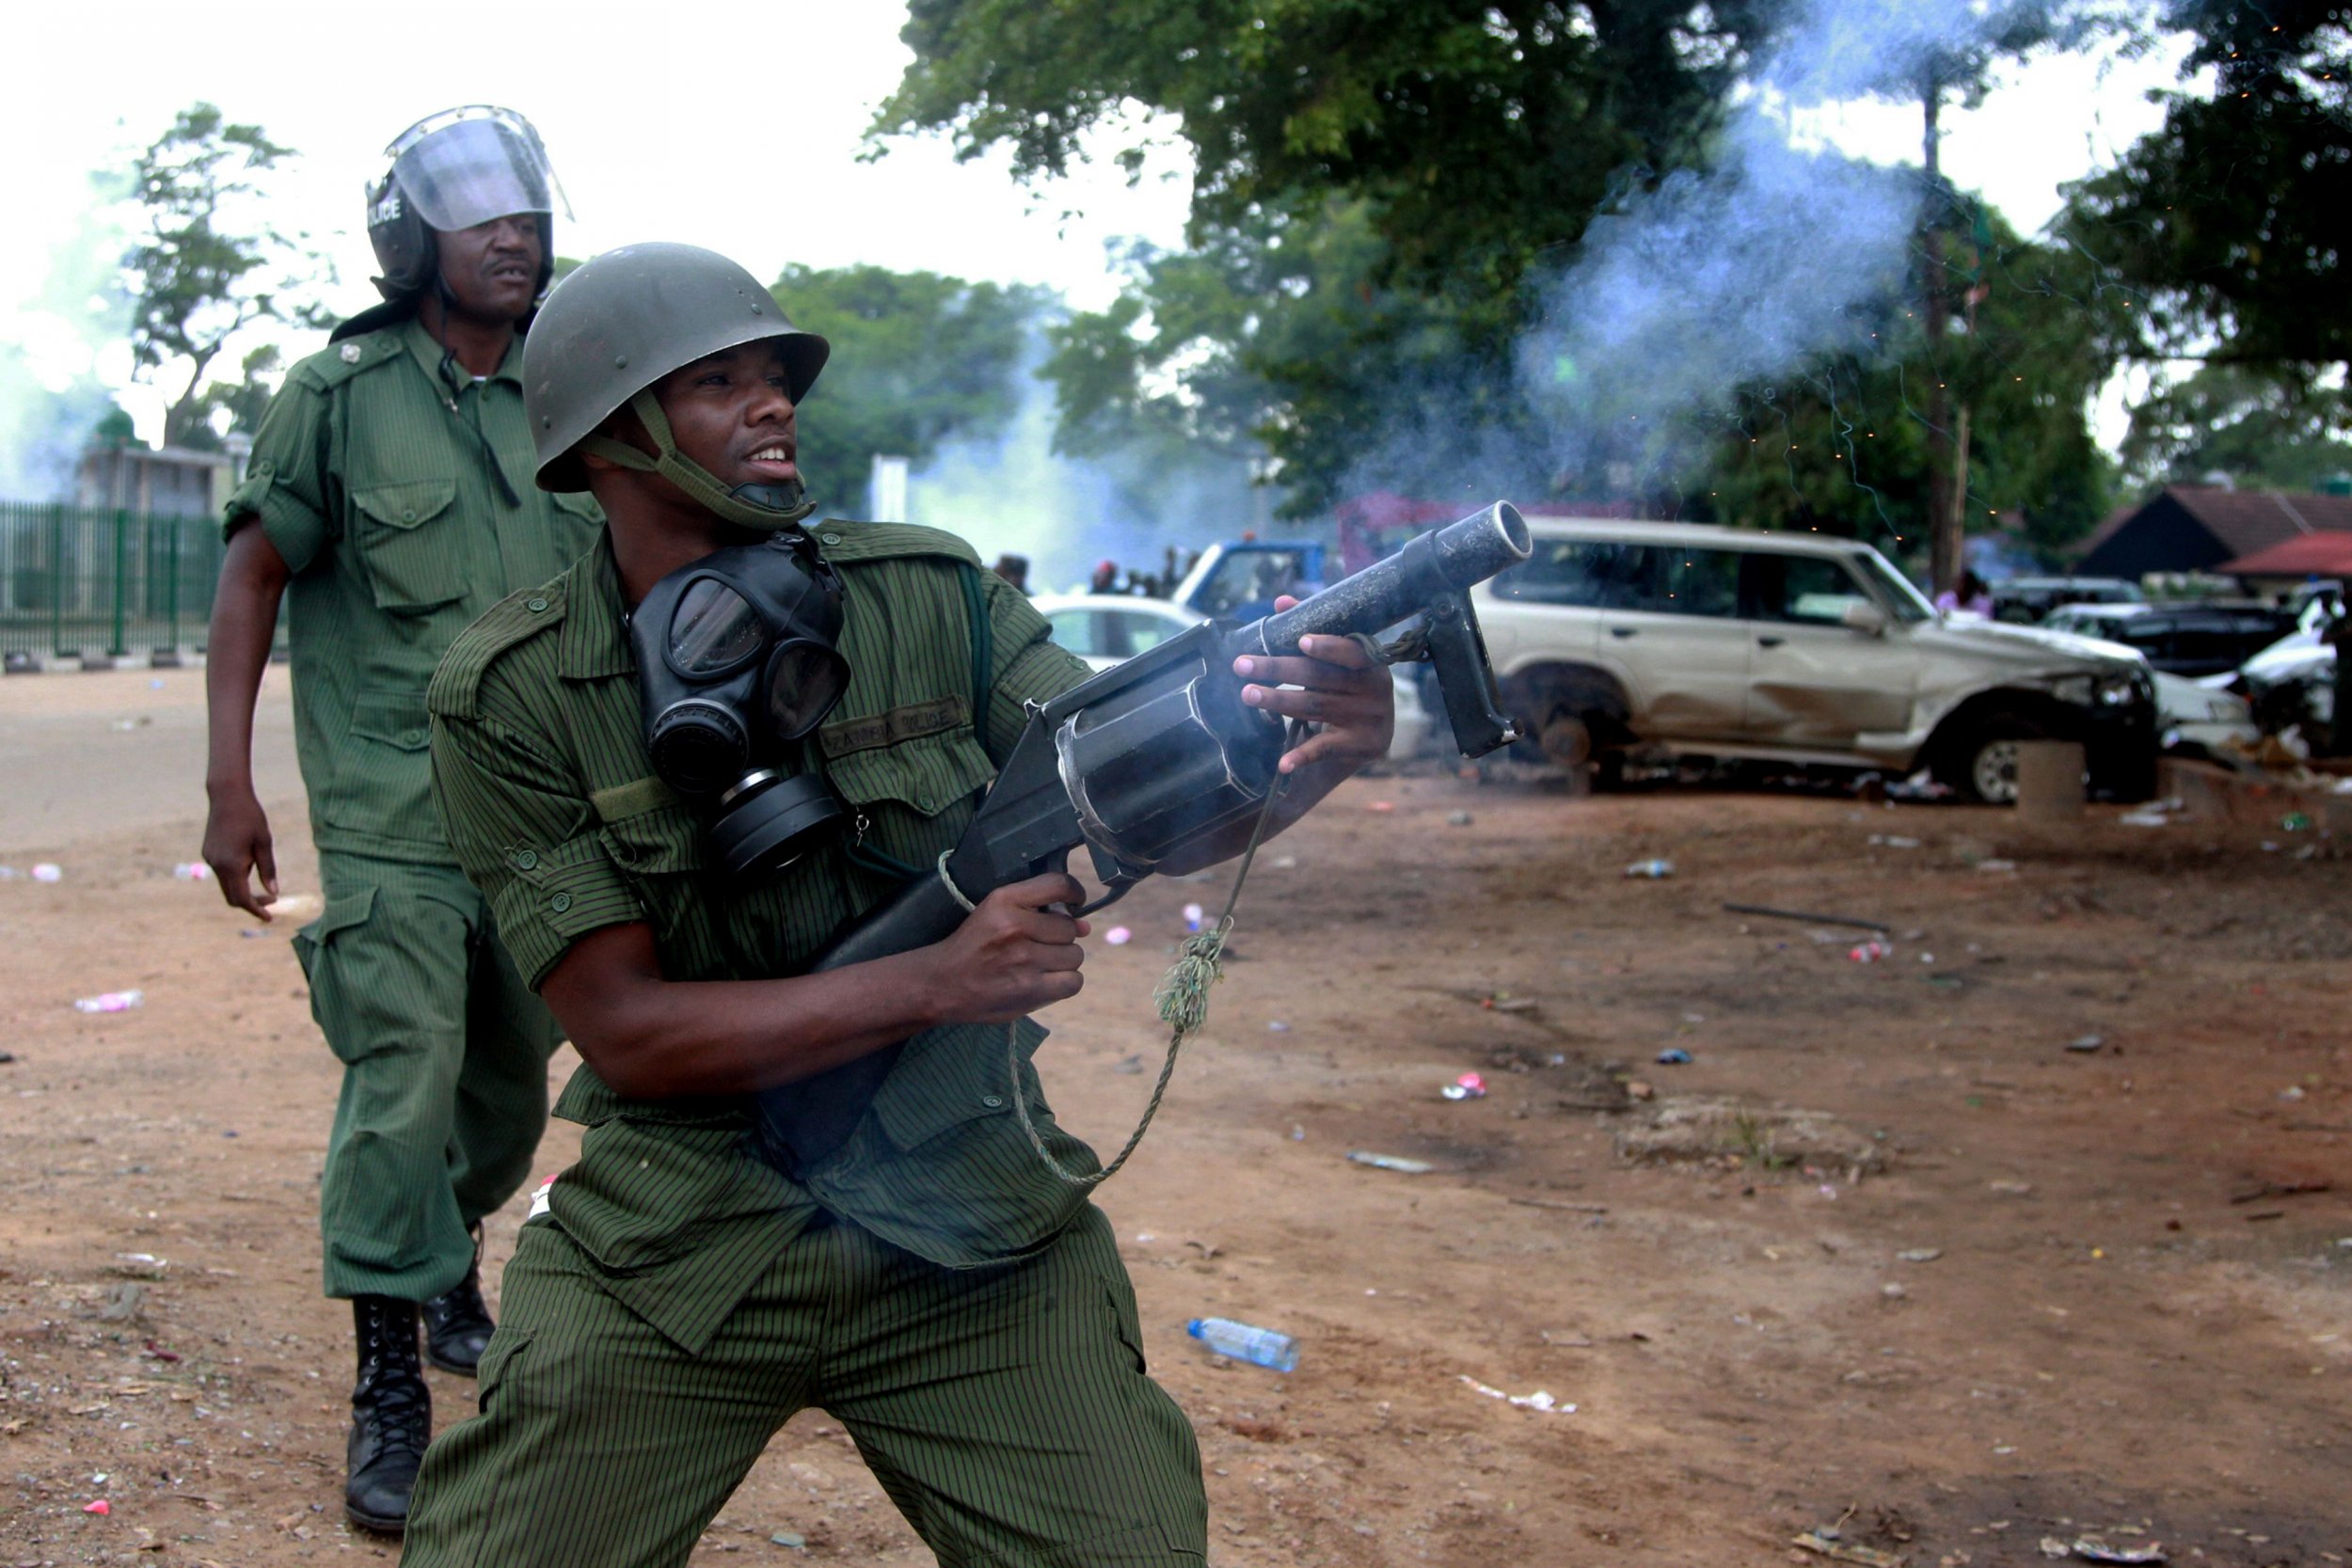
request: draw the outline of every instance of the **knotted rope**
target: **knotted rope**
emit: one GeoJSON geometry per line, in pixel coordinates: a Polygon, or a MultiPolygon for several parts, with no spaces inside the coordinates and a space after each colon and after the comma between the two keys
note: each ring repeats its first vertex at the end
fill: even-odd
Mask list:
{"type": "MultiPolygon", "coordinates": [[[[1158,1014],[1172,1031],[1159,1076],[1141,1119],[1115,1159],[1092,1175],[1070,1171],[1047,1148],[1035,1124],[1023,1088],[1016,1023],[1008,1027],[1008,1061],[1012,1083],[1012,1100],[1021,1126],[1042,1163],[1064,1183],[1083,1189],[1097,1186],[1120,1170],[1138,1147],[1161,1105],[1184,1041],[1205,1023],[1210,989],[1222,977],[1222,957],[1241,891],[1287,780],[1279,775],[1262,805],[1223,910],[1211,927],[1185,938],[1177,959],[1153,992],[1158,1014]]],[[[1303,726],[1292,720],[1285,733],[1284,751],[1292,749],[1303,726]]]]}

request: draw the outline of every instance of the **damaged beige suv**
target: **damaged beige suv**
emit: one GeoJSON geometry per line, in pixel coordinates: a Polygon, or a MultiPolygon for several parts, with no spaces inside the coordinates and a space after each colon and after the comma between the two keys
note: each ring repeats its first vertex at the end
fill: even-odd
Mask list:
{"type": "Polygon", "coordinates": [[[1575,768],[1591,763],[1606,780],[1633,753],[1865,768],[1905,776],[1923,767],[1963,797],[1994,803],[2014,800],[2016,742],[2036,737],[2084,741],[2093,791],[2127,800],[2152,792],[2158,741],[2152,673],[2129,650],[1969,617],[1942,617],[1878,551],[1857,542],[1686,524],[1529,517],[1534,556],[1473,592],[1505,705],[1549,758],[1575,768]]]}

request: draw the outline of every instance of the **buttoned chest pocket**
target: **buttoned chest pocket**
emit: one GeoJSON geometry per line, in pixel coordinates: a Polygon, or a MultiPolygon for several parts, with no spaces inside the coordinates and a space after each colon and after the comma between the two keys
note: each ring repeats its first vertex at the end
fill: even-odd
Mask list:
{"type": "Polygon", "coordinates": [[[967,724],[831,759],[825,767],[835,788],[860,820],[865,844],[909,865],[927,866],[956,841],[969,818],[968,810],[956,809],[973,801],[995,775],[994,764],[973,737],[967,724]]]}
{"type": "Polygon", "coordinates": [[[351,499],[359,515],[356,543],[376,607],[393,614],[423,614],[466,595],[470,567],[453,502],[457,484],[453,479],[424,479],[354,488],[351,499]]]}

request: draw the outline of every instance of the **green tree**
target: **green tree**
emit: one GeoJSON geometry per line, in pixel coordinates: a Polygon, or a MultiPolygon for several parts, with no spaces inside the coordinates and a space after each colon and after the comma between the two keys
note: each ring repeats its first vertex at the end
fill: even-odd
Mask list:
{"type": "Polygon", "coordinates": [[[2133,147],[2116,168],[2075,187],[2065,223],[2066,235],[2138,297],[2143,352],[2221,358],[2268,366],[2307,383],[2352,360],[2352,291],[2346,288],[2345,261],[2352,257],[2352,8],[2337,0],[2173,0],[2165,22],[2198,36],[2184,73],[2214,72],[2213,93],[2169,93],[2163,126],[2133,147]]]}
{"type": "Polygon", "coordinates": [[[2097,313],[2080,303],[2080,264],[2064,249],[2025,241],[1978,202],[1962,202],[1976,264],[1963,281],[1964,328],[1934,342],[1926,331],[1915,293],[1892,291],[1868,307],[1867,349],[1823,357],[1772,386],[1742,388],[1736,421],[1708,443],[1701,486],[1684,492],[1691,512],[1750,524],[1853,535],[1925,563],[1938,473],[1928,393],[1943,389],[1947,405],[1971,409],[1971,455],[1960,505],[1973,530],[1980,532],[2005,513],[2022,515],[2026,542],[2047,559],[2094,526],[2106,513],[2110,475],[2088,420],[2089,402],[2113,368],[2112,348],[2097,313]]]}
{"type": "Polygon", "coordinates": [[[2133,411],[2131,427],[2120,452],[2130,479],[2145,488],[2169,483],[2196,483],[2217,470],[2249,484],[2305,491],[2336,475],[2352,471],[2351,411],[2343,387],[2312,387],[2302,377],[2247,363],[2206,364],[2186,379],[2160,389],[2133,411]]]}
{"type": "Polygon", "coordinates": [[[124,261],[127,286],[134,297],[133,347],[136,367],[151,377],[173,371],[183,379],[166,414],[164,443],[174,446],[197,438],[229,394],[208,385],[210,369],[239,334],[266,320],[318,324],[316,309],[294,298],[326,264],[294,238],[247,214],[266,175],[294,154],[254,125],[230,122],[215,105],[200,103],[188,108],[133,163],[134,197],[144,210],[140,233],[124,261]]]}
{"type": "Polygon", "coordinates": [[[801,455],[814,489],[852,509],[863,506],[873,456],[892,453],[921,461],[952,436],[986,436],[1000,430],[1021,405],[1031,339],[1053,300],[1043,289],[971,282],[929,272],[900,273],[871,265],[821,269],[789,265],[772,287],[775,297],[797,325],[827,337],[834,350],[801,422],[801,455]]]}
{"type": "Polygon", "coordinates": [[[1196,225],[1242,228],[1270,210],[1311,211],[1329,196],[1365,200],[1371,224],[1408,272],[1443,277],[1482,272],[1503,293],[1544,248],[1573,241],[1625,171],[1681,167],[1703,155],[1755,39],[1787,8],[1784,0],[1515,0],[1477,5],[1443,0],[915,0],[901,36],[916,57],[875,122],[878,134],[949,129],[967,156],[1003,146],[1022,178],[1060,173],[1085,155],[1090,133],[1128,123],[1135,104],[1155,115],[1115,157],[1138,172],[1152,135],[1172,130],[1193,155],[1196,225]]]}

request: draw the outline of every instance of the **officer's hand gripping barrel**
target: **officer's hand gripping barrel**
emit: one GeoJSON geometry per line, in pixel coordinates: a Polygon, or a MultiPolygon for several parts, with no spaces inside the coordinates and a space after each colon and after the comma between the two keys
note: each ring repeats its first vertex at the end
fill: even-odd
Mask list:
{"type": "MultiPolygon", "coordinates": [[[[1497,710],[1496,685],[1467,590],[1530,556],[1531,539],[1518,509],[1501,502],[1409,541],[1402,550],[1291,608],[1250,624],[1207,621],[1030,710],[1028,725],[970,825],[941,867],[849,927],[811,967],[821,972],[906,952],[944,940],[994,889],[1067,866],[1070,851],[1085,845],[1106,894],[1088,910],[1110,903],[1168,858],[1260,810],[1278,781],[1285,730],[1280,719],[1243,705],[1232,661],[1242,656],[1295,656],[1301,637],[1374,635],[1418,615],[1457,747],[1472,758],[1519,738],[1519,731],[1497,710]]],[[[840,1146],[895,1058],[897,1046],[757,1097],[762,1153],[787,1171],[800,1171],[840,1146]]]]}

